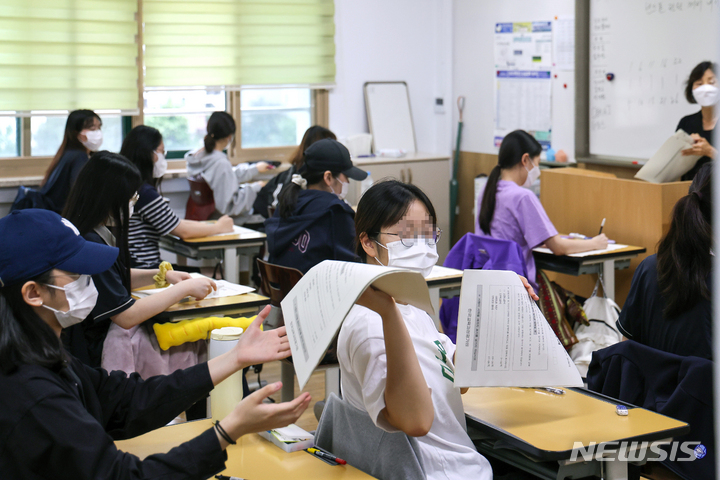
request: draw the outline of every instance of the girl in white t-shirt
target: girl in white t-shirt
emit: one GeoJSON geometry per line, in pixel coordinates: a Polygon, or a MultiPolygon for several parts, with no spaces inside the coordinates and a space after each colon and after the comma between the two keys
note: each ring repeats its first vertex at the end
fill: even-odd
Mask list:
{"type": "MultiPolygon", "coordinates": [[[[460,389],[454,386],[454,361],[455,345],[446,335],[439,333],[428,313],[409,305],[397,304],[393,298],[380,291],[370,288],[360,298],[343,323],[338,340],[338,354],[341,371],[342,393],[345,400],[355,407],[366,411],[377,426],[387,431],[401,431],[418,439],[424,469],[428,479],[468,478],[488,480],[494,476],[489,462],[477,452],[467,433],[460,389]]],[[[404,267],[419,271],[427,276],[437,260],[436,244],[440,236],[434,209],[428,197],[416,186],[395,181],[385,181],[373,185],[360,200],[355,219],[356,233],[356,252],[366,263],[404,267]]]]}

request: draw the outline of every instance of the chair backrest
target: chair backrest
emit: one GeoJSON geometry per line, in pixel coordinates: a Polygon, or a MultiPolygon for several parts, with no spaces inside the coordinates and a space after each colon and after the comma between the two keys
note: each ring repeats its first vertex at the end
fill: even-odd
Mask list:
{"type": "Polygon", "coordinates": [[[192,220],[208,220],[215,210],[215,206],[213,192],[201,175],[197,175],[188,178],[190,189],[190,194],[186,206],[186,213],[185,218],[192,220]]]}
{"type": "Polygon", "coordinates": [[[280,307],[280,303],[290,290],[296,285],[303,275],[300,271],[292,268],[271,264],[258,258],[257,263],[261,280],[261,287],[265,295],[269,296],[271,300],[271,306],[280,307]]]}
{"type": "Polygon", "coordinates": [[[390,433],[376,426],[367,413],[354,407],[334,394],[329,394],[315,434],[316,445],[329,451],[338,457],[344,459],[352,466],[376,478],[387,479],[426,479],[417,440],[401,432],[390,433]]]}

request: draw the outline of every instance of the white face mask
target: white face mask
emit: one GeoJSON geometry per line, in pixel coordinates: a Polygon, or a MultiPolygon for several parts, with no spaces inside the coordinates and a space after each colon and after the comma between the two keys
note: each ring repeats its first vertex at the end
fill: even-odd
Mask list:
{"type": "Polygon", "coordinates": [[[41,305],[45,308],[53,312],[61,327],[66,328],[81,322],[88,316],[95,306],[98,298],[98,292],[90,275],[81,275],[78,279],[62,287],[51,285],[46,286],[64,291],[69,307],[68,311],[64,312],[55,309],[46,305],[41,305]]]}
{"type": "Polygon", "coordinates": [[[349,181],[348,183],[342,182],[338,177],[337,179],[341,184],[341,191],[340,193],[336,193],[332,187],[331,188],[336,195],[337,195],[340,200],[344,200],[346,197],[349,191],[349,181]]]}
{"type": "Polygon", "coordinates": [[[134,202],[130,202],[129,205],[129,207],[128,218],[132,217],[134,213],[134,202]]]}
{"type": "MultiPolygon", "coordinates": [[[[437,261],[438,257],[436,245],[429,245],[426,238],[419,238],[415,240],[413,245],[409,247],[404,246],[401,241],[397,241],[389,243],[385,246],[376,241],[376,243],[388,251],[388,266],[404,268],[415,271],[420,272],[424,277],[428,277],[437,261]]],[[[379,264],[383,264],[375,257],[379,264]]]]}
{"type": "Polygon", "coordinates": [[[693,89],[692,92],[694,98],[699,105],[705,107],[712,106],[718,103],[718,88],[714,86],[709,84],[705,84],[693,89]]]}
{"type": "Polygon", "coordinates": [[[163,177],[167,170],[168,165],[164,153],[160,152],[154,152],[157,156],[157,160],[154,164],[153,169],[153,178],[159,178],[163,177]]]}
{"type": "Polygon", "coordinates": [[[91,151],[94,152],[98,151],[103,141],[103,135],[101,130],[84,130],[80,133],[85,135],[87,140],[80,142],[91,151]]]}
{"type": "Polygon", "coordinates": [[[541,171],[539,166],[534,166],[531,170],[527,170],[527,167],[525,167],[528,172],[528,174],[526,180],[522,186],[529,189],[532,185],[540,176],[541,171]]]}

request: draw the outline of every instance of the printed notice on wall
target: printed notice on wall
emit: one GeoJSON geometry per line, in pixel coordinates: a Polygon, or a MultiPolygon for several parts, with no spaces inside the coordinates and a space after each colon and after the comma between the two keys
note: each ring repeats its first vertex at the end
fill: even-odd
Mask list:
{"type": "Polygon", "coordinates": [[[523,129],[530,133],[546,148],[550,146],[552,123],[552,97],[551,70],[553,63],[553,34],[551,21],[530,22],[496,23],[495,28],[495,112],[494,145],[498,147],[507,133],[517,129],[523,129]]]}
{"type": "Polygon", "coordinates": [[[463,277],[458,318],[457,345],[455,364],[455,385],[460,387],[514,386],[521,387],[583,386],[583,382],[576,367],[536,304],[532,301],[516,273],[507,271],[466,270],[463,277]]]}

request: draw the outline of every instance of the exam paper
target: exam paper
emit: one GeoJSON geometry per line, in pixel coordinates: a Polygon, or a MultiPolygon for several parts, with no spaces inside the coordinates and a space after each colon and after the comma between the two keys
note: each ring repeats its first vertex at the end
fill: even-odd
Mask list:
{"type": "Polygon", "coordinates": [[[434,311],[432,306],[426,281],[420,273],[404,269],[338,261],[326,260],[309,270],[281,302],[281,306],[292,353],[294,366],[301,390],[303,388],[334,338],[347,314],[366,288],[370,285],[394,297],[398,302],[410,304],[433,315],[434,311]]]}
{"type": "MultiPolygon", "coordinates": [[[[217,290],[206,296],[205,299],[218,298],[240,295],[254,291],[254,288],[229,282],[224,280],[214,280],[217,286],[217,290]]],[[[131,294],[138,298],[143,298],[163,291],[174,286],[170,284],[168,287],[149,289],[135,290],[131,294]]],[[[207,278],[204,276],[193,272],[190,277],[197,278],[207,278]]]]}
{"type": "Polygon", "coordinates": [[[228,232],[209,235],[206,237],[214,237],[232,235],[236,235],[241,234],[248,235],[252,234],[255,235],[261,233],[254,230],[240,226],[234,225],[232,232],[228,232]]]}
{"type": "Polygon", "coordinates": [[[680,129],[672,135],[637,173],[635,178],[647,181],[651,183],[662,183],[671,182],[679,180],[681,176],[689,171],[695,164],[700,157],[696,155],[683,156],[681,151],[692,147],[694,143],[693,138],[681,129],[680,129]]]}
{"type": "MultiPolygon", "coordinates": [[[[628,245],[618,244],[608,244],[606,249],[593,250],[584,252],[577,253],[566,255],[572,257],[584,257],[609,253],[616,250],[622,249],[628,247],[628,245]]],[[[533,249],[534,253],[535,252],[550,254],[554,254],[549,248],[543,247],[538,247],[533,249]]]]}
{"type": "Polygon", "coordinates": [[[489,387],[502,386],[529,387],[584,386],[577,369],[538,307],[530,298],[516,273],[507,271],[465,270],[462,283],[459,309],[455,366],[455,386],[460,387],[489,387]]]}

